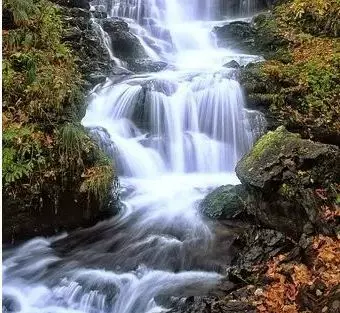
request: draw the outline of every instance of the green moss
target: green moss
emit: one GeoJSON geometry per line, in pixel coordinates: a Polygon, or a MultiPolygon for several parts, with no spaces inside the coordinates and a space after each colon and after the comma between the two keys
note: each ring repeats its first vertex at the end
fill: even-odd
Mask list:
{"type": "Polygon", "coordinates": [[[34,4],[33,0],[4,0],[4,1],[3,5],[4,9],[9,9],[13,13],[14,21],[18,24],[23,23],[29,21],[30,17],[36,12],[37,8],[34,4]]]}
{"type": "Polygon", "coordinates": [[[280,147],[284,146],[284,142],[289,142],[293,139],[297,139],[301,137],[297,134],[290,133],[282,126],[275,130],[276,131],[271,131],[266,134],[259,139],[251,151],[246,157],[245,161],[248,167],[256,162],[265,156],[265,154],[275,151],[280,154],[280,147]]]}
{"type": "Polygon", "coordinates": [[[200,208],[202,213],[208,217],[214,219],[229,219],[234,217],[238,214],[243,210],[243,201],[241,197],[242,196],[243,188],[239,185],[235,186],[229,185],[225,185],[227,186],[222,186],[216,189],[208,195],[206,197],[200,204],[200,208]]]}
{"type": "Polygon", "coordinates": [[[283,183],[279,189],[279,194],[280,194],[285,197],[289,199],[294,197],[296,193],[294,187],[286,183],[283,183]]]}
{"type": "Polygon", "coordinates": [[[279,60],[284,62],[288,62],[291,58],[288,48],[288,42],[285,38],[280,35],[279,30],[278,23],[273,15],[261,14],[254,18],[255,32],[255,44],[257,51],[261,54],[267,59],[274,59],[279,60]]]}

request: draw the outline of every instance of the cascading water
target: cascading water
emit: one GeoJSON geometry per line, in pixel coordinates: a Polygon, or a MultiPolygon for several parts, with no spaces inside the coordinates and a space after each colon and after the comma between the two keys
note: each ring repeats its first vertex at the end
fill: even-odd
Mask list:
{"type": "MultiPolygon", "coordinates": [[[[213,23],[203,22],[205,9],[199,6],[202,2],[198,0],[128,1],[113,0],[105,3],[111,14],[133,19],[135,24],[153,39],[169,43],[169,33],[174,50],[159,54],[159,58],[165,58],[175,69],[154,73],[148,73],[121,78],[118,83],[108,80],[104,86],[97,87],[89,98],[90,103],[83,124],[99,134],[115,158],[120,176],[121,196],[124,208],[117,217],[100,223],[94,227],[57,238],[32,240],[18,248],[5,251],[3,266],[3,288],[4,310],[11,312],[34,313],[109,313],[120,313],[165,312],[164,299],[181,296],[186,297],[207,292],[223,278],[223,269],[229,261],[227,238],[219,246],[214,229],[198,214],[197,205],[210,190],[224,184],[237,184],[234,172],[235,164],[253,143],[254,137],[244,106],[242,92],[238,82],[232,79],[233,70],[221,66],[233,58],[243,64],[252,59],[251,55],[236,55],[231,51],[216,48],[209,32],[213,23]]],[[[214,8],[214,0],[204,2],[207,7],[214,8]]]]}

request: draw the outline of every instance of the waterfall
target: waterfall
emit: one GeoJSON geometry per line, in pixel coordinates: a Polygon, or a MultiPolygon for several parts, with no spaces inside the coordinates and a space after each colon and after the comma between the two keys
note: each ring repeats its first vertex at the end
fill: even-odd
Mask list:
{"type": "Polygon", "coordinates": [[[257,8],[257,1],[255,0],[241,0],[240,3],[240,13],[243,15],[248,16],[252,16],[255,12],[256,14],[257,8]]]}
{"type": "MultiPolygon", "coordinates": [[[[88,98],[89,105],[82,123],[96,134],[105,149],[116,161],[121,187],[120,194],[123,204],[120,214],[93,227],[54,238],[36,238],[16,248],[4,251],[3,274],[3,287],[4,311],[28,313],[147,313],[165,312],[174,298],[206,294],[218,284],[225,275],[224,268],[230,263],[230,252],[227,244],[218,244],[213,223],[207,223],[198,212],[198,204],[211,190],[224,184],[238,184],[234,171],[236,163],[250,148],[261,129],[257,124],[263,121],[257,112],[244,110],[244,99],[240,85],[234,78],[234,70],[223,66],[227,61],[236,60],[242,65],[257,58],[253,56],[237,54],[227,49],[217,48],[210,33],[216,13],[220,1],[176,0],[96,0],[91,4],[99,10],[108,10],[110,15],[123,17],[146,46],[150,38],[160,46],[154,58],[164,59],[174,66],[158,73],[144,73],[107,81],[93,90],[88,98]],[[174,49],[168,49],[170,40],[174,49]]],[[[108,37],[98,27],[98,33],[109,48],[108,37]]]]}
{"type": "Polygon", "coordinates": [[[232,172],[238,160],[250,147],[252,143],[252,135],[249,124],[243,109],[244,104],[241,89],[237,81],[224,77],[223,73],[213,73],[197,74],[189,78],[185,75],[167,71],[161,73],[134,77],[114,86],[104,89],[94,96],[83,123],[86,127],[95,127],[100,126],[106,128],[117,148],[121,174],[125,176],[135,176],[142,177],[164,173],[174,172],[178,173],[201,172],[207,172],[216,173],[226,171],[232,172]],[[139,130],[137,125],[147,126],[139,130]],[[143,168],[138,166],[142,162],[143,168]]]}

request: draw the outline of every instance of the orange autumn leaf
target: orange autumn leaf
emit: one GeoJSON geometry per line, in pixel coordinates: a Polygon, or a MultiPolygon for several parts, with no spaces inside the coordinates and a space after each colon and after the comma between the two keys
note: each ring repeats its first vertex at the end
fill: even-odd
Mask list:
{"type": "Polygon", "coordinates": [[[283,309],[283,312],[286,313],[298,313],[297,305],[295,304],[291,304],[293,305],[285,305],[283,309]]]}
{"type": "Polygon", "coordinates": [[[296,265],[293,267],[294,273],[293,271],[292,277],[293,281],[296,286],[305,285],[310,285],[313,283],[313,279],[311,274],[307,267],[303,264],[298,264],[300,265],[296,265]]]}

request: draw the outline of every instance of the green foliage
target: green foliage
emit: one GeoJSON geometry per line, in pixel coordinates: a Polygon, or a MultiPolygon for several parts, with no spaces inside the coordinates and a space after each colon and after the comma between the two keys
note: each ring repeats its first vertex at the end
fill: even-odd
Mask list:
{"type": "Polygon", "coordinates": [[[53,123],[65,118],[63,114],[68,106],[72,106],[73,95],[80,92],[81,78],[77,71],[74,57],[68,47],[61,42],[62,24],[58,11],[51,3],[45,0],[39,0],[34,4],[35,8],[34,13],[26,24],[19,28],[7,32],[4,37],[4,68],[3,73],[4,85],[4,107],[8,108],[17,102],[23,108],[29,117],[30,121],[35,122],[43,120],[48,123],[53,123]]]}
{"type": "Polygon", "coordinates": [[[13,15],[15,23],[19,24],[25,22],[27,22],[31,16],[32,15],[36,12],[37,8],[34,4],[33,0],[5,0],[3,4],[4,8],[7,9],[11,11],[13,15]]]}
{"type": "Polygon", "coordinates": [[[333,1],[327,1],[322,4],[315,1],[292,0],[276,9],[276,17],[279,27],[280,36],[285,38],[290,44],[289,50],[291,58],[287,63],[275,57],[256,68],[258,72],[257,77],[252,78],[254,85],[259,86],[259,79],[262,89],[255,91],[250,90],[251,94],[250,98],[269,106],[273,114],[285,125],[294,125],[300,129],[321,128],[327,132],[339,132],[340,126],[339,116],[340,112],[339,99],[340,90],[339,79],[339,72],[340,64],[339,59],[340,43],[338,39],[323,37],[317,37],[309,33],[304,32],[304,28],[294,19],[309,20],[309,13],[300,13],[296,15],[294,10],[305,9],[318,5],[325,8],[316,10],[323,16],[323,10],[332,10],[333,1]]]}
{"type": "Polygon", "coordinates": [[[294,187],[288,184],[284,183],[285,184],[282,184],[279,190],[279,193],[283,196],[289,199],[295,198],[296,194],[294,187]]]}
{"type": "Polygon", "coordinates": [[[3,169],[2,173],[5,186],[18,180],[24,177],[29,177],[35,170],[40,169],[45,165],[46,160],[44,156],[42,155],[43,151],[40,138],[40,134],[36,132],[34,128],[30,127],[12,127],[6,129],[3,133],[3,169]]]}
{"type": "Polygon", "coordinates": [[[111,189],[114,174],[112,164],[110,165],[101,165],[93,167],[87,170],[84,175],[84,180],[79,190],[84,193],[88,193],[90,195],[94,195],[102,204],[105,199],[107,195],[107,191],[111,189]]]}
{"type": "Polygon", "coordinates": [[[84,167],[84,159],[83,161],[84,154],[87,155],[94,146],[93,142],[90,139],[82,126],[78,124],[66,123],[60,128],[59,133],[59,150],[61,163],[68,167],[73,168],[77,166],[84,167]]]}
{"type": "Polygon", "coordinates": [[[254,48],[262,55],[267,59],[274,59],[279,60],[283,62],[289,62],[290,58],[291,58],[288,52],[288,41],[284,37],[280,36],[278,24],[276,20],[273,15],[269,14],[260,14],[254,18],[255,32],[255,42],[254,47],[250,52],[254,54],[254,48]]]}
{"type": "Polygon", "coordinates": [[[277,10],[286,23],[294,25],[300,28],[304,31],[316,35],[326,35],[336,37],[340,35],[340,5],[339,0],[295,0],[290,3],[281,5],[277,10]]]}
{"type": "MultiPolygon", "coordinates": [[[[86,131],[79,123],[84,113],[84,95],[81,76],[76,65],[76,56],[62,40],[63,27],[58,8],[49,0],[5,0],[4,7],[13,13],[17,28],[3,32],[3,169],[4,193],[7,198],[23,197],[25,203],[39,203],[42,189],[55,190],[54,186],[59,186],[61,191],[67,189],[79,195],[81,183],[83,183],[82,191],[87,190],[89,195],[101,198],[108,192],[112,179],[113,171],[111,162],[103,162],[96,144],[92,142],[86,131]]],[[[54,194],[50,197],[57,199],[61,195],[54,194]]]]}

